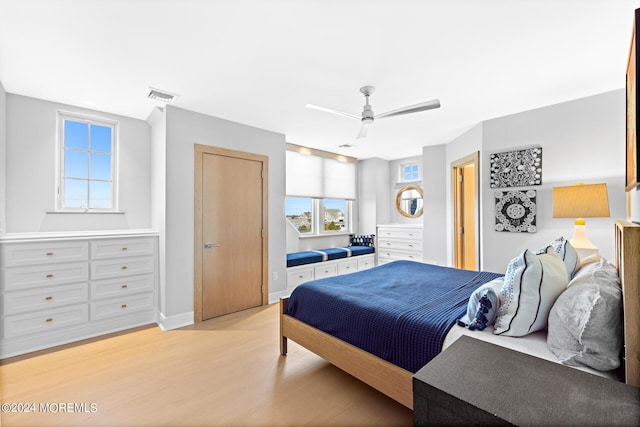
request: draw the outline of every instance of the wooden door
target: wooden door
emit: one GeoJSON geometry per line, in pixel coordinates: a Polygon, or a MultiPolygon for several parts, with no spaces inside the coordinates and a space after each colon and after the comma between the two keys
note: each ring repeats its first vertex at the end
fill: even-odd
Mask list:
{"type": "Polygon", "coordinates": [[[476,234],[478,215],[478,153],[473,154],[457,161],[452,164],[452,177],[454,224],[454,267],[476,271],[478,255],[477,250],[478,242],[476,234]]]}
{"type": "Polygon", "coordinates": [[[265,299],[267,277],[265,232],[266,214],[266,188],[263,176],[266,160],[245,153],[221,151],[217,152],[201,152],[201,171],[200,194],[196,193],[196,198],[200,197],[200,236],[196,236],[196,244],[201,246],[195,257],[201,256],[200,274],[196,274],[196,280],[200,279],[200,297],[196,286],[196,318],[203,320],[261,305],[265,299]],[[198,299],[200,299],[200,310],[198,310],[198,299]]]}

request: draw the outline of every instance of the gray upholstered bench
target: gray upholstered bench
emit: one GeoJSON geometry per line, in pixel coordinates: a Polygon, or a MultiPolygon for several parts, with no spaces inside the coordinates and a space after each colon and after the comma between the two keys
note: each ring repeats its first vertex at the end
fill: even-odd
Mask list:
{"type": "Polygon", "coordinates": [[[592,426],[640,425],[640,389],[620,382],[595,375],[469,337],[463,336],[440,354],[414,375],[413,383],[414,399],[414,424],[418,426],[429,425],[547,425],[554,426],[571,425],[592,426]]]}

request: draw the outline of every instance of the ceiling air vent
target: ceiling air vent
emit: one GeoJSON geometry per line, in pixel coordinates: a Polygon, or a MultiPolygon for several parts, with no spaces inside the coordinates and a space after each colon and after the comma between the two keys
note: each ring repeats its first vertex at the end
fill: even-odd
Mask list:
{"type": "Polygon", "coordinates": [[[178,96],[169,92],[149,87],[146,93],[147,98],[160,101],[167,104],[173,103],[174,98],[178,96]]]}

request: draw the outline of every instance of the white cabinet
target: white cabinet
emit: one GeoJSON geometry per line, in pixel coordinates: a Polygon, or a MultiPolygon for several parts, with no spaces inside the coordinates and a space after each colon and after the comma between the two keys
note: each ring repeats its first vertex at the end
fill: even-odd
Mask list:
{"type": "Polygon", "coordinates": [[[309,264],[287,268],[287,288],[290,293],[299,284],[313,280],[361,271],[375,266],[375,254],[369,254],[365,255],[360,255],[352,257],[309,264]]]}
{"type": "Polygon", "coordinates": [[[423,227],[412,224],[387,224],[385,225],[379,225],[377,229],[377,244],[378,266],[394,260],[406,260],[423,261],[423,227]]]}
{"type": "Polygon", "coordinates": [[[68,236],[42,238],[34,236],[12,238],[3,236],[0,240],[0,296],[2,311],[0,315],[0,359],[66,343],[155,322],[157,321],[157,236],[151,232],[132,235],[123,233],[95,236],[68,236]]]}

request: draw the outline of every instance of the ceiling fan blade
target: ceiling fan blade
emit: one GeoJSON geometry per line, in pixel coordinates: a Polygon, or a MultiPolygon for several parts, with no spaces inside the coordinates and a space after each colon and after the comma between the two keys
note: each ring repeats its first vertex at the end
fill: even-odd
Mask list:
{"type": "Polygon", "coordinates": [[[434,99],[434,100],[422,102],[420,103],[405,107],[390,111],[376,115],[374,119],[397,116],[412,113],[439,108],[440,106],[440,102],[438,99],[434,99]]]}
{"type": "Polygon", "coordinates": [[[335,114],[354,119],[361,120],[361,116],[329,108],[315,105],[311,104],[307,104],[306,107],[309,108],[330,113],[335,114]]]}
{"type": "Polygon", "coordinates": [[[367,124],[362,124],[362,125],[358,134],[357,139],[362,139],[366,137],[367,135],[369,125],[367,124]]]}

